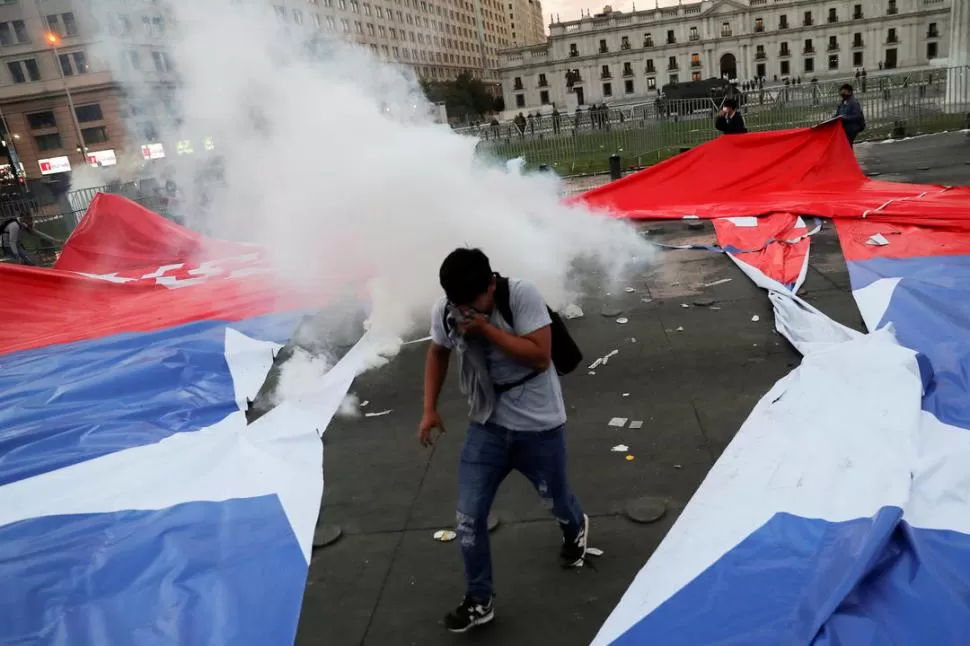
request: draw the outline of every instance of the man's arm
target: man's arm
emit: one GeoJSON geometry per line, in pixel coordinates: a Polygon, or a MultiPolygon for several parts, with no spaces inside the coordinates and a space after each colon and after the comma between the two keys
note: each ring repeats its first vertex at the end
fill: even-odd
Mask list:
{"type": "Polygon", "coordinates": [[[715,128],[720,131],[726,133],[727,129],[727,119],[723,114],[719,114],[716,119],[715,124],[715,128]]]}
{"type": "Polygon", "coordinates": [[[424,377],[424,413],[436,411],[439,397],[447,374],[451,350],[432,342],[427,353],[424,377]]]}
{"type": "Polygon", "coordinates": [[[546,326],[524,336],[516,336],[490,325],[485,325],[482,332],[484,337],[491,343],[497,346],[516,361],[538,372],[545,372],[551,364],[551,326],[546,326]]]}

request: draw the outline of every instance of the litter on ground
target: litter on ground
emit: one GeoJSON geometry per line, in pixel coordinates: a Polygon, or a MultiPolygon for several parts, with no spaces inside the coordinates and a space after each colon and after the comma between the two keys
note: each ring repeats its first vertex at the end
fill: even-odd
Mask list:
{"type": "Polygon", "coordinates": [[[616,323],[621,324],[625,324],[629,322],[629,319],[625,317],[621,317],[617,319],[616,318],[616,323]]]}
{"type": "Polygon", "coordinates": [[[612,447],[611,451],[614,452],[627,452],[629,449],[628,445],[620,444],[613,447],[612,447]]]}
{"type": "Polygon", "coordinates": [[[365,417],[369,418],[373,418],[385,416],[390,414],[393,411],[389,409],[389,410],[371,413],[365,413],[365,417]]]}
{"type": "Polygon", "coordinates": [[[610,427],[621,428],[625,427],[628,420],[628,418],[615,417],[610,420],[608,424],[610,427]]]}
{"type": "Polygon", "coordinates": [[[643,421],[635,420],[637,421],[631,421],[629,427],[630,429],[635,430],[639,429],[643,427],[643,421]]]}

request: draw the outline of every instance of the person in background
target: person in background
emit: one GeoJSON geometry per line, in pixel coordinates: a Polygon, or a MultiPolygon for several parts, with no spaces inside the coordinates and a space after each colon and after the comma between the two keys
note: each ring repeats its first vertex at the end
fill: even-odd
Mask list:
{"type": "Polygon", "coordinates": [[[739,110],[737,100],[732,98],[728,98],[723,101],[722,108],[716,119],[715,128],[726,135],[741,134],[748,133],[743,116],[739,110]]]}
{"type": "Polygon", "coordinates": [[[866,126],[863,112],[861,106],[853,93],[853,87],[849,84],[843,84],[840,89],[841,101],[836,112],[836,117],[841,118],[844,130],[849,141],[850,145],[854,145],[855,140],[859,134],[865,130],[866,126]]]}
{"type": "Polygon", "coordinates": [[[23,233],[28,232],[34,232],[32,215],[24,210],[15,218],[5,220],[0,226],[0,242],[4,253],[23,265],[34,266],[38,264],[26,250],[23,246],[23,233]]]}
{"type": "Polygon", "coordinates": [[[424,411],[418,434],[422,446],[433,444],[432,430],[445,431],[437,406],[452,351],[458,355],[459,385],[470,401],[470,422],[461,453],[458,481],[457,532],[465,569],[467,587],[464,601],[444,618],[447,630],[460,633],[494,620],[492,568],[487,519],[498,487],[511,470],[517,470],[530,480],[559,523],[562,534],[560,561],[565,568],[582,567],[586,556],[589,521],[568,483],[566,447],[566,410],[557,371],[552,362],[552,318],[538,289],[527,281],[502,279],[492,271],[488,257],[481,250],[460,248],[445,257],[438,278],[446,295],[432,308],[432,340],[427,355],[424,379],[424,411]],[[496,294],[500,279],[506,286],[511,325],[500,311],[496,294]]]}

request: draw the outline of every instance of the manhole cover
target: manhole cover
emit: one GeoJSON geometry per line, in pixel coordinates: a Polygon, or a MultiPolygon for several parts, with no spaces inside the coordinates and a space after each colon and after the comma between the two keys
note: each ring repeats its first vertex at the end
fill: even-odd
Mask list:
{"type": "Polygon", "coordinates": [[[340,527],[335,525],[321,525],[316,528],[313,540],[313,547],[318,548],[326,547],[336,542],[342,535],[342,531],[340,527]]]}
{"type": "Polygon", "coordinates": [[[628,518],[632,521],[641,524],[647,524],[655,522],[661,519],[666,514],[666,503],[664,499],[649,497],[643,497],[631,501],[627,503],[625,511],[628,518]]]}

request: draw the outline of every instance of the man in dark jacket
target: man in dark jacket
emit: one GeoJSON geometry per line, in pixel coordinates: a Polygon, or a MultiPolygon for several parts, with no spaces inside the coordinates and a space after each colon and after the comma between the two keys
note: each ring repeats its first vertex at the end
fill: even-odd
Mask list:
{"type": "Polygon", "coordinates": [[[715,128],[725,134],[743,134],[748,132],[742,115],[738,109],[738,104],[736,99],[728,98],[723,101],[722,108],[716,119],[715,128]]]}
{"type": "Polygon", "coordinates": [[[861,106],[858,101],[854,96],[852,86],[848,84],[844,84],[840,89],[841,101],[837,109],[836,117],[841,118],[845,133],[851,145],[854,145],[855,140],[858,135],[865,130],[866,126],[865,120],[861,106]]]}
{"type": "Polygon", "coordinates": [[[23,245],[23,233],[34,231],[32,216],[26,212],[22,212],[15,218],[8,219],[0,223],[0,245],[5,253],[15,261],[25,265],[34,266],[39,263],[27,252],[23,245]]]}

